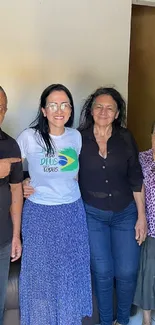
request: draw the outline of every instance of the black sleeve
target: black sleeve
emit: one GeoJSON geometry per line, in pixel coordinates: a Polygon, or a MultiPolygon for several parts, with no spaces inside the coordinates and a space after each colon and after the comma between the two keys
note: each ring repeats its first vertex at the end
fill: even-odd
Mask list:
{"type": "Polygon", "coordinates": [[[23,177],[24,179],[29,178],[30,178],[29,172],[28,171],[24,171],[23,173],[23,177]]]}
{"type": "MultiPolygon", "coordinates": [[[[23,173],[22,162],[18,162],[20,163],[13,163],[11,166],[11,171],[9,177],[9,183],[14,184],[15,184],[19,183],[23,181],[23,173]]],[[[11,157],[14,158],[21,158],[21,154],[20,149],[16,141],[14,140],[11,150],[11,157]]]]}
{"type": "Polygon", "coordinates": [[[130,131],[126,129],[123,136],[127,146],[126,148],[127,150],[128,170],[128,177],[131,188],[133,192],[141,192],[143,181],[143,175],[141,166],[139,160],[139,153],[137,144],[134,138],[130,132],[130,131]]]}

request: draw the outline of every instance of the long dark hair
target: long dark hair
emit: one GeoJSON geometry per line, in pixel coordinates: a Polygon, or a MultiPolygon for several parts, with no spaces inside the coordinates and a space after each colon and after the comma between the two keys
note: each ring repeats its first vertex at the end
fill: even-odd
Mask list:
{"type": "Polygon", "coordinates": [[[91,115],[92,110],[92,106],[96,98],[101,95],[108,95],[112,97],[115,102],[116,102],[119,113],[118,118],[114,120],[113,124],[114,124],[119,127],[122,126],[126,126],[126,105],[125,101],[121,95],[116,89],[108,87],[101,87],[96,90],[88,97],[83,106],[80,116],[79,130],[81,131],[90,127],[93,125],[94,125],[94,120],[92,114],[91,115]]]}
{"type": "Polygon", "coordinates": [[[42,142],[43,142],[48,154],[54,154],[55,150],[54,144],[51,139],[49,133],[49,126],[48,122],[47,117],[44,117],[42,110],[42,108],[45,108],[46,104],[46,100],[49,95],[54,91],[64,91],[68,97],[71,105],[71,114],[69,119],[64,126],[68,127],[72,127],[74,120],[74,104],[72,96],[70,92],[64,85],[60,84],[53,84],[49,86],[43,91],[43,92],[40,98],[40,102],[38,111],[37,115],[35,119],[31,124],[30,127],[34,129],[38,132],[41,137],[42,142]]]}

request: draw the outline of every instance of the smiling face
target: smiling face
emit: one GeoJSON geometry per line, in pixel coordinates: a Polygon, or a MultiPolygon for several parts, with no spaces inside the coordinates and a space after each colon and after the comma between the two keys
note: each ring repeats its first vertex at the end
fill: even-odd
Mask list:
{"type": "Polygon", "coordinates": [[[44,117],[46,117],[48,121],[51,134],[53,129],[53,131],[59,128],[60,132],[64,129],[64,125],[66,124],[70,117],[71,113],[71,107],[69,99],[67,95],[64,91],[52,91],[46,99],[46,105],[42,110],[44,117]]]}
{"type": "Polygon", "coordinates": [[[99,95],[95,100],[92,106],[92,114],[94,121],[94,123],[101,127],[105,127],[111,125],[114,120],[118,118],[119,113],[116,102],[113,99],[110,95],[99,95]]]}
{"type": "Polygon", "coordinates": [[[2,91],[0,91],[0,128],[1,126],[1,125],[4,119],[6,111],[7,111],[7,99],[5,93],[2,91]]]}

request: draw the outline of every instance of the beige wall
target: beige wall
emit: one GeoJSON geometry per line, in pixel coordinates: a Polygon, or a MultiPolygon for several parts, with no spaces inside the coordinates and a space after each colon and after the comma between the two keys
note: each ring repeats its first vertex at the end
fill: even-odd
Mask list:
{"type": "Polygon", "coordinates": [[[11,135],[15,136],[31,122],[35,115],[37,110],[39,98],[41,93],[45,87],[52,83],[58,82],[63,83],[70,88],[75,100],[76,106],[76,126],[78,121],[81,104],[90,92],[100,85],[115,85],[123,94],[126,98],[127,91],[130,26],[131,0],[35,0],[7,0],[1,1],[0,38],[0,84],[4,87],[7,92],[9,100],[8,111],[4,124],[5,130],[10,132],[11,135]]]}

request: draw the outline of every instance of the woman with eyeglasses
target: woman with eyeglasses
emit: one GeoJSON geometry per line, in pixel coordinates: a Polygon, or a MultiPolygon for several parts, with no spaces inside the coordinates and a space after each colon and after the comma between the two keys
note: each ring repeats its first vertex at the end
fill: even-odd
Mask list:
{"type": "Polygon", "coordinates": [[[125,102],[120,93],[115,88],[105,88],[101,87],[92,93],[85,102],[82,110],[79,129],[82,136],[82,148],[80,156],[79,182],[82,196],[85,206],[87,218],[91,257],[91,267],[94,285],[100,314],[100,325],[112,325],[113,319],[113,289],[114,277],[116,281],[117,311],[117,319],[116,324],[127,325],[129,321],[130,311],[135,291],[139,263],[140,251],[140,246],[145,239],[147,229],[146,225],[145,212],[143,180],[143,176],[138,157],[138,151],[134,138],[125,126],[126,118],[126,107],[125,102]]]}
{"type": "Polygon", "coordinates": [[[38,114],[35,120],[28,129],[24,130],[20,135],[17,140],[21,150],[22,158],[27,160],[28,164],[28,169],[31,180],[30,184],[34,191],[25,202],[23,213],[22,231],[23,245],[23,250],[19,289],[20,295],[21,325],[80,325],[84,316],[91,316],[92,312],[92,305],[90,271],[90,262],[87,227],[84,207],[81,198],[77,177],[79,166],[78,159],[81,149],[81,134],[76,130],[71,128],[74,118],[74,105],[72,96],[69,90],[64,86],[60,84],[53,84],[45,89],[41,96],[38,114]]]}
{"type": "Polygon", "coordinates": [[[148,228],[148,235],[145,242],[143,243],[141,253],[140,266],[139,271],[136,291],[134,299],[134,304],[138,306],[143,309],[143,325],[151,325],[151,311],[155,311],[155,121],[152,126],[151,135],[152,144],[152,148],[146,151],[140,153],[140,161],[142,168],[144,176],[145,191],[146,203],[146,213],[148,228]]]}

